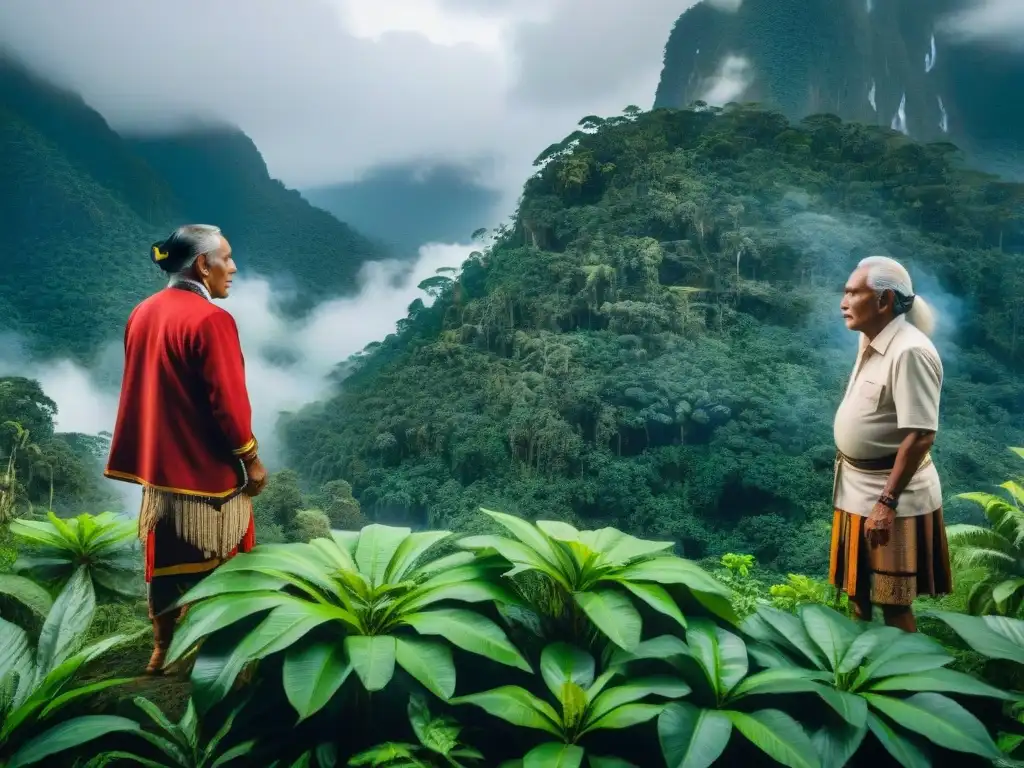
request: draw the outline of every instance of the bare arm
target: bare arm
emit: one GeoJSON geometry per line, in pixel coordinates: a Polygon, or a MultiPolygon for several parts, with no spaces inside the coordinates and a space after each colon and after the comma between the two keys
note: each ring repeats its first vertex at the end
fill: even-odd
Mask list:
{"type": "Polygon", "coordinates": [[[893,467],[883,492],[883,496],[890,496],[897,500],[915,474],[923,460],[933,446],[936,432],[928,430],[916,429],[908,433],[899,446],[893,467]]]}

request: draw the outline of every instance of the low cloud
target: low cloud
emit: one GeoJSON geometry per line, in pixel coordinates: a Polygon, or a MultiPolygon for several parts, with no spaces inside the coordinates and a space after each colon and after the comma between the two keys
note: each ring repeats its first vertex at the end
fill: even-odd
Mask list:
{"type": "Polygon", "coordinates": [[[1008,48],[1024,50],[1024,2],[1020,0],[969,0],[969,7],[948,15],[941,24],[941,29],[955,39],[963,41],[988,41],[1008,48]]]}
{"type": "Polygon", "coordinates": [[[743,57],[729,54],[722,61],[715,75],[710,78],[705,82],[702,100],[711,105],[722,106],[730,102],[739,101],[742,96],[751,85],[754,77],[753,70],[748,60],[743,57]]]}
{"type": "Polygon", "coordinates": [[[199,117],[237,124],[255,140],[273,174],[291,187],[302,188],[352,181],[380,165],[447,162],[479,166],[488,186],[507,192],[513,204],[537,152],[571,132],[585,114],[618,114],[625,105],[651,106],[671,25],[694,0],[518,0],[288,0],[177,0],[172,4],[125,0],[36,0],[0,4],[0,43],[55,80],[78,91],[120,131],[170,132],[199,117]]]}

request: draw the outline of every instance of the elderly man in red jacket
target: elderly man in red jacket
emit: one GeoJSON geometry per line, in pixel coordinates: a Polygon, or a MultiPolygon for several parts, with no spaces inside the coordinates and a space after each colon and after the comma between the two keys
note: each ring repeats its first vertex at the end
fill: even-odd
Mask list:
{"type": "Polygon", "coordinates": [[[251,427],[251,412],[238,333],[234,318],[212,301],[227,298],[236,269],[231,247],[218,228],[206,225],[181,226],[167,240],[152,245],[151,258],[170,278],[167,288],[142,301],[131,313],[125,331],[125,364],[118,411],[105,476],[144,486],[138,533],[145,547],[145,577],[149,587],[149,606],[154,632],[154,650],[146,673],[159,675],[180,613],[171,609],[182,594],[224,561],[255,546],[255,537],[251,498],[261,492],[268,476],[258,456],[258,444],[251,427]]]}

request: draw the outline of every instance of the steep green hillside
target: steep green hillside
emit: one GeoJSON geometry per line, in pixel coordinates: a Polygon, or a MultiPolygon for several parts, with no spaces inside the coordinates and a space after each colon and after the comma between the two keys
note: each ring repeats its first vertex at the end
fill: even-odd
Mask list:
{"type": "Polygon", "coordinates": [[[198,221],[220,224],[234,243],[240,268],[271,276],[285,275],[298,292],[297,310],[311,305],[317,298],[349,292],[362,262],[387,253],[270,176],[253,142],[238,131],[146,141],[126,141],[78,97],[42,82],[12,62],[0,59],[0,221],[5,242],[0,254],[0,330],[25,334],[35,352],[87,359],[103,342],[119,338],[132,305],[161,286],[160,274],[147,258],[147,245],[183,222],[198,221]]]}
{"type": "Polygon", "coordinates": [[[476,526],[476,505],[578,521],[588,529],[612,523],[642,536],[675,538],[692,557],[723,551],[750,552],[778,568],[813,574],[825,566],[833,451],[831,421],[857,346],[838,318],[840,287],[859,256],[890,252],[917,270],[919,291],[930,296],[947,321],[938,339],[948,372],[936,458],[949,492],[980,487],[1013,471],[1007,445],[1019,443],[1024,384],[1015,372],[1024,360],[1020,331],[1024,234],[1019,211],[1024,188],[956,168],[950,145],[921,146],[898,134],[819,116],[791,126],[779,113],[739,107],[725,112],[664,110],[581,122],[585,129],[545,152],[538,174],[528,181],[513,228],[500,230],[492,247],[465,262],[459,279],[433,278],[438,298],[429,309],[415,302],[398,332],[350,363],[353,372],[334,399],[290,417],[285,426],[294,465],[318,483],[344,477],[368,516],[462,529],[476,526]]]}
{"type": "Polygon", "coordinates": [[[167,227],[141,219],[121,195],[100,183],[58,145],[6,106],[0,106],[0,187],[5,191],[0,202],[0,221],[5,241],[0,257],[4,277],[0,282],[0,327],[26,335],[35,350],[83,357],[106,340],[116,338],[132,306],[161,285],[158,275],[146,259],[146,247],[167,227]]]}
{"type": "Polygon", "coordinates": [[[161,138],[132,138],[127,143],[172,186],[185,219],[216,222],[230,238],[241,266],[265,276],[285,279],[284,285],[299,289],[295,308],[308,308],[317,301],[352,289],[360,267],[365,261],[386,257],[386,250],[325,211],[311,205],[301,195],[270,176],[257,147],[243,132],[232,129],[198,131],[161,138]]]}
{"type": "Polygon", "coordinates": [[[968,152],[974,162],[1017,175],[1024,175],[1024,145],[1019,128],[1024,120],[1024,105],[1010,97],[1024,77],[1024,54],[976,42],[966,43],[951,38],[941,25],[947,14],[973,5],[973,0],[889,0],[880,3],[861,0],[745,0],[736,13],[722,11],[702,1],[681,14],[665,47],[664,67],[655,102],[655,107],[685,107],[698,100],[709,100],[728,60],[727,75],[746,86],[733,99],[778,108],[793,120],[819,112],[832,112],[846,119],[890,128],[903,105],[904,130],[919,141],[950,140],[968,152]]]}

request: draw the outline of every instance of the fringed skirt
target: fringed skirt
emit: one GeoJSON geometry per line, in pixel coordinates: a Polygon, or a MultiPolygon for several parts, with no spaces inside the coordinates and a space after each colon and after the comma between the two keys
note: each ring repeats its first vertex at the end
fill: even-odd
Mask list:
{"type": "Polygon", "coordinates": [[[868,595],[872,604],[884,606],[910,606],[918,596],[949,594],[952,590],[952,577],[943,515],[940,509],[924,515],[896,518],[887,545],[873,548],[865,539],[864,526],[867,517],[848,513],[838,509],[834,510],[831,544],[829,575],[830,583],[853,599],[868,595]]]}
{"type": "Polygon", "coordinates": [[[256,545],[251,498],[243,494],[230,500],[219,510],[196,498],[145,487],[139,521],[139,536],[144,545],[145,561],[145,579],[149,586],[149,610],[151,618],[164,612],[207,574],[239,552],[248,552],[256,545]]]}

